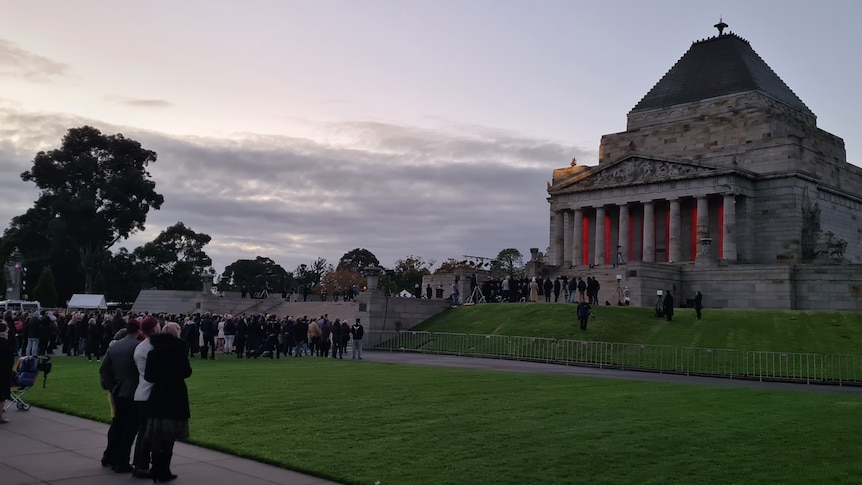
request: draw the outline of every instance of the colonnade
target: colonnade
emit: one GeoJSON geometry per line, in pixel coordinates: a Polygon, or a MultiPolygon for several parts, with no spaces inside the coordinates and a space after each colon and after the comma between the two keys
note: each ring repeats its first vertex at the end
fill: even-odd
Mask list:
{"type": "Polygon", "coordinates": [[[719,258],[732,261],[737,260],[736,194],[711,194],[702,196],[567,208],[552,210],[551,243],[552,264],[566,266],[615,264],[630,261],[657,262],[677,262],[719,258]]]}

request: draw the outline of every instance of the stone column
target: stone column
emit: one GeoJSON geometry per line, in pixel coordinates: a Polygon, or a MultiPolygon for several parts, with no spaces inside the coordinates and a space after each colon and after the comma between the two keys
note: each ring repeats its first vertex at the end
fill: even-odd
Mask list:
{"type": "Polygon", "coordinates": [[[573,243],[572,244],[572,265],[577,266],[583,264],[583,246],[582,242],[583,238],[583,209],[575,209],[573,217],[572,232],[573,243]]]}
{"type": "MultiPolygon", "coordinates": [[[[697,239],[699,243],[709,237],[709,226],[708,197],[697,197],[697,239]]],[[[703,255],[703,246],[701,243],[701,249],[699,252],[697,259],[698,259],[702,256],[709,258],[709,254],[703,255]]]]}
{"type": "Polygon", "coordinates": [[[654,205],[652,201],[644,202],[643,229],[643,262],[655,262],[655,222],[654,205]]]}
{"type": "Polygon", "coordinates": [[[681,220],[680,199],[671,199],[669,202],[669,223],[668,262],[679,262],[681,258],[681,220]]]}
{"type": "Polygon", "coordinates": [[[573,242],[572,239],[573,235],[572,230],[572,221],[573,215],[571,211],[567,210],[563,212],[563,235],[562,252],[563,250],[562,263],[563,267],[567,268],[572,265],[571,257],[572,255],[572,246],[573,242]]]}
{"type": "Polygon", "coordinates": [[[736,216],[735,195],[729,194],[723,196],[723,209],[724,215],[722,241],[723,239],[723,253],[720,258],[734,262],[737,260],[736,221],[736,216]]]}
{"type": "Polygon", "coordinates": [[[605,222],[606,216],[604,207],[598,207],[596,210],[596,221],[595,228],[596,226],[595,243],[595,255],[594,264],[597,265],[605,264],[605,222]]]}
{"type": "Polygon", "coordinates": [[[627,204],[623,204],[619,206],[619,240],[617,250],[617,254],[613,256],[613,260],[617,263],[624,263],[628,261],[629,255],[629,244],[630,234],[629,221],[630,219],[629,208],[627,204]],[[622,259],[618,258],[621,254],[622,259]]]}
{"type": "Polygon", "coordinates": [[[553,265],[560,266],[563,261],[563,215],[562,211],[554,211],[552,218],[553,222],[552,227],[552,239],[553,265]]]}

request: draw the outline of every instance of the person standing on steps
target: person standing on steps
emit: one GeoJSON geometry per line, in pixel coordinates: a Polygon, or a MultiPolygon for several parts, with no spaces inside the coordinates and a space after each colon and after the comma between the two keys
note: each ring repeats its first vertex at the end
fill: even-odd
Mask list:
{"type": "Polygon", "coordinates": [[[359,318],[356,318],[355,323],[351,328],[350,332],[353,340],[353,359],[357,359],[362,360],[362,350],[363,344],[364,328],[361,324],[359,318]]]}

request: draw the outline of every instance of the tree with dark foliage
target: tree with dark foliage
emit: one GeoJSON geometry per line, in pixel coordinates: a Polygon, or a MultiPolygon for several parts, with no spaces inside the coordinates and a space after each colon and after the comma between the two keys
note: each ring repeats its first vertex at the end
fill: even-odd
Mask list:
{"type": "Polygon", "coordinates": [[[165,199],[155,191],[155,183],[150,178],[146,167],[157,160],[157,153],[143,148],[139,142],[125,138],[122,134],[106,135],[91,126],[70,129],[64,137],[60,148],[36,153],[31,170],[21,173],[21,179],[35,183],[40,192],[35,206],[48,210],[54,218],[53,236],[77,251],[85,282],[85,292],[91,293],[97,264],[107,249],[143,228],[149,209],[159,209],[165,199]]]}

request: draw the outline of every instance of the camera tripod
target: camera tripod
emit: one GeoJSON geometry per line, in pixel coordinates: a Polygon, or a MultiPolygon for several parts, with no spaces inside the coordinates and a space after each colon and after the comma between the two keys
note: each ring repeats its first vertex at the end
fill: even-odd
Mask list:
{"type": "Polygon", "coordinates": [[[478,285],[474,287],[474,288],[471,294],[465,302],[465,304],[470,303],[487,303],[485,296],[478,285]]]}

